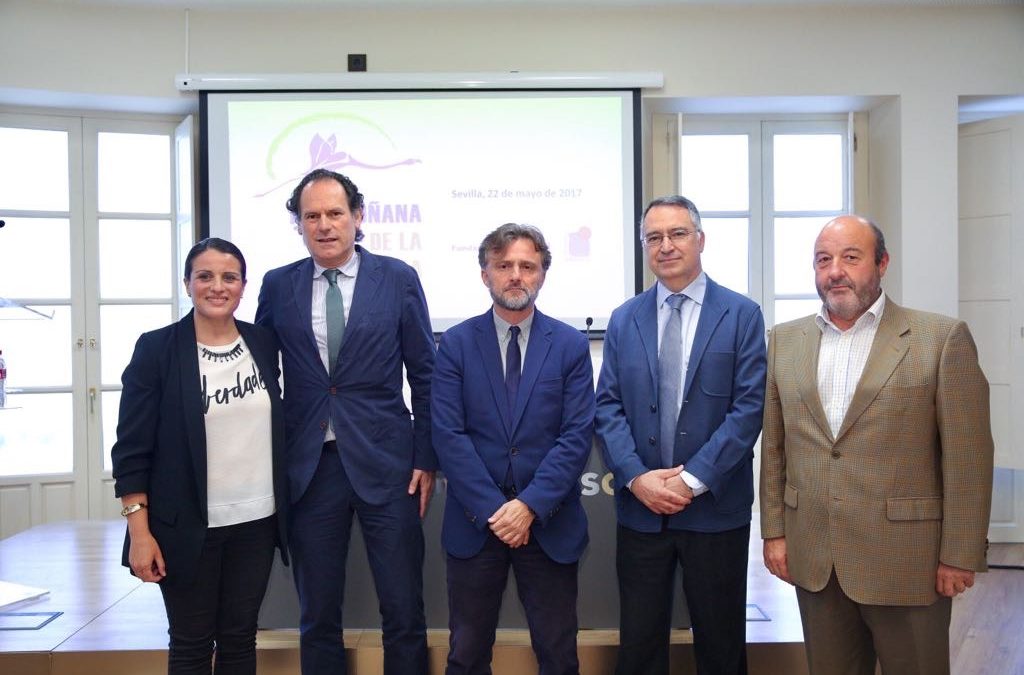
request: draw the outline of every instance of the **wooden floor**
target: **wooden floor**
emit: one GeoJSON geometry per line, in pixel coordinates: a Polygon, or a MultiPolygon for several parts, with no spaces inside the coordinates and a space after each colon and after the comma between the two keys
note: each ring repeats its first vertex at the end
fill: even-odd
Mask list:
{"type": "MultiPolygon", "coordinates": [[[[0,580],[51,589],[47,596],[6,608],[5,612],[32,613],[62,612],[57,618],[38,630],[0,630],[0,673],[7,675],[153,675],[166,673],[166,621],[157,586],[140,583],[119,566],[123,521],[87,521],[43,525],[0,541],[0,580]]],[[[998,570],[980,576],[974,590],[955,601],[951,632],[953,671],[956,675],[1024,675],[1024,571],[998,570]]],[[[748,653],[751,675],[803,675],[806,671],[799,618],[793,589],[767,574],[761,565],[760,544],[755,532],[751,544],[751,561],[748,579],[748,601],[758,607],[769,621],[748,621],[748,653]]],[[[257,637],[260,675],[298,674],[297,630],[261,631],[257,637]]],[[[518,675],[537,671],[526,631],[501,631],[495,648],[494,675],[518,675]]],[[[612,674],[618,640],[616,631],[580,631],[578,642],[583,675],[612,674]]],[[[382,653],[379,630],[349,630],[345,634],[350,674],[359,675],[381,672],[382,653]]],[[[675,631],[672,645],[673,675],[693,674],[690,631],[675,631]]],[[[432,673],[443,673],[447,650],[447,630],[430,630],[428,637],[432,673]]],[[[1024,544],[993,545],[989,558],[994,563],[1024,565],[1024,544]]],[[[46,617],[7,617],[0,626],[19,620],[36,621],[46,617]]]]}

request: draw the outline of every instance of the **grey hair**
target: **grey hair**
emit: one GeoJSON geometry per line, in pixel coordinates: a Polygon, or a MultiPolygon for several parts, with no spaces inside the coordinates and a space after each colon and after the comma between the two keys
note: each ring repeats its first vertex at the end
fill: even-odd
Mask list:
{"type": "Polygon", "coordinates": [[[651,201],[644,210],[642,217],[639,222],[639,230],[642,237],[643,232],[644,222],[649,211],[656,207],[668,206],[673,207],[682,208],[688,211],[691,220],[697,232],[702,232],[700,213],[693,202],[687,198],[680,195],[673,195],[660,197],[651,201]]]}
{"type": "Polygon", "coordinates": [[[885,237],[878,225],[872,220],[864,217],[863,219],[873,232],[875,237],[875,242],[874,257],[876,266],[881,264],[883,258],[887,253],[885,237]]]}
{"type": "Polygon", "coordinates": [[[544,237],[539,229],[531,225],[511,223],[505,223],[487,235],[480,245],[478,252],[478,261],[481,269],[486,269],[488,253],[499,253],[505,250],[510,244],[519,239],[528,239],[533,243],[535,250],[542,254],[542,267],[545,272],[549,269],[552,259],[552,255],[544,237]]]}

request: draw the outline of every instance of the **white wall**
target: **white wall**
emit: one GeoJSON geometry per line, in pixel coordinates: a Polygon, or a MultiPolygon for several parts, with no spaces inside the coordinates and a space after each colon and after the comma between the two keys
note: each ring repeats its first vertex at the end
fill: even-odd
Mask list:
{"type": "Polygon", "coordinates": [[[869,115],[868,153],[869,177],[867,183],[868,208],[860,207],[860,194],[857,207],[878,223],[885,234],[891,261],[884,282],[885,289],[897,302],[904,303],[902,278],[905,267],[902,230],[899,226],[901,210],[900,149],[900,98],[892,97],[874,108],[869,115]]]}
{"type": "Polygon", "coordinates": [[[189,66],[192,72],[327,72],[344,70],[346,52],[367,52],[370,71],[389,71],[622,70],[659,71],[665,73],[665,89],[646,93],[653,97],[854,95],[894,97],[877,112],[884,132],[869,134],[874,142],[898,142],[898,149],[886,148],[877,166],[895,180],[883,185],[871,177],[872,208],[902,259],[890,272],[889,283],[899,289],[904,304],[951,314],[957,313],[957,96],[1024,93],[1024,6],[956,8],[752,8],[677,7],[498,10],[424,10],[190,11],[189,51],[186,55],[185,10],[88,5],[53,1],[3,0],[0,4],[0,103],[18,103],[84,105],[79,101],[48,96],[49,91],[103,97],[150,97],[148,105],[171,110],[194,106],[194,96],[177,93],[172,80],[189,66]]]}

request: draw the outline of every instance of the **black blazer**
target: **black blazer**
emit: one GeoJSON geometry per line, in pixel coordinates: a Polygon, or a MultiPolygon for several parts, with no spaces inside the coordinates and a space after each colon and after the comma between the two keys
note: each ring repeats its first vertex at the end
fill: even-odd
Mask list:
{"type": "MultiPolygon", "coordinates": [[[[138,492],[147,493],[149,528],[160,547],[168,571],[163,584],[188,585],[193,581],[207,528],[207,463],[205,425],[193,312],[175,323],[139,336],[132,358],[122,376],[122,390],[116,441],[111,451],[116,497],[138,492]]],[[[272,464],[279,546],[283,560],[287,563],[287,509],[289,504],[285,458],[283,413],[279,383],[278,347],[271,331],[236,319],[236,325],[251,352],[270,396],[272,421],[272,464]]],[[[128,566],[129,537],[126,532],[122,564],[128,566]]]]}

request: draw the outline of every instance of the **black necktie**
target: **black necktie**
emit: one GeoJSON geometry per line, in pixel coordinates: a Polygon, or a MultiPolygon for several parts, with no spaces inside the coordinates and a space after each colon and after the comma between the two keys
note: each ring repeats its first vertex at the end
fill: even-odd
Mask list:
{"type": "Polygon", "coordinates": [[[510,417],[514,414],[521,375],[521,352],[518,340],[520,329],[517,325],[509,327],[510,337],[506,353],[505,383],[508,400],[510,417]]]}

